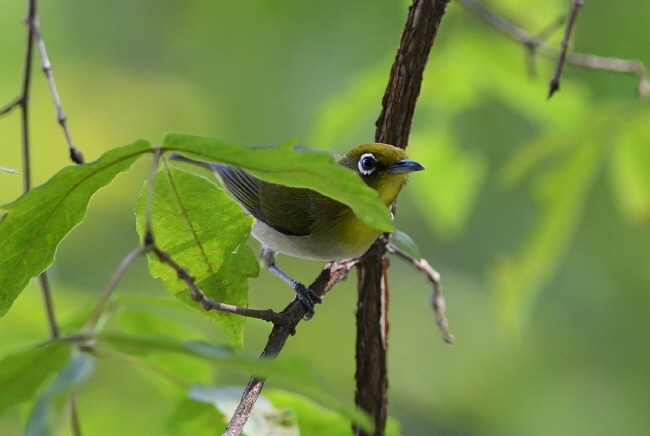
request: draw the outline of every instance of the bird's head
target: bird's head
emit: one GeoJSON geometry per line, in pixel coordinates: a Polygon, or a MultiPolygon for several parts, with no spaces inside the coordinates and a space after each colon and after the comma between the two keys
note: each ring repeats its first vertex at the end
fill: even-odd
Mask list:
{"type": "Polygon", "coordinates": [[[340,164],[357,172],[368,186],[378,191],[381,199],[387,205],[392,204],[407,180],[410,172],[424,170],[423,166],[415,161],[409,160],[404,150],[391,145],[379,143],[372,143],[355,147],[341,158],[340,164]]]}

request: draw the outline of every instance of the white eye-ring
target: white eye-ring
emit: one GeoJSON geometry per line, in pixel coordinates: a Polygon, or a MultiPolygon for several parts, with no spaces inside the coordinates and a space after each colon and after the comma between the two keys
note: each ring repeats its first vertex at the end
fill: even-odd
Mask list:
{"type": "Polygon", "coordinates": [[[360,173],[365,176],[372,174],[377,167],[378,161],[376,157],[371,153],[365,153],[359,158],[358,165],[358,169],[360,173]]]}

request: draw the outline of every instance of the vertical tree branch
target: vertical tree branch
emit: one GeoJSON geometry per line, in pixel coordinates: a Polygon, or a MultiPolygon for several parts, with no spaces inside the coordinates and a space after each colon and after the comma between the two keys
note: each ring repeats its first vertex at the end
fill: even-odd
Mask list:
{"type": "Polygon", "coordinates": [[[33,55],[33,44],[34,35],[30,24],[36,12],[36,0],[29,0],[28,5],[28,11],[25,20],[28,28],[25,56],[22,88],[20,96],[18,100],[21,111],[21,121],[23,184],[23,193],[31,189],[31,169],[30,148],[29,125],[29,105],[31,82],[31,75],[33,55]]]}
{"type": "Polygon", "coordinates": [[[383,109],[376,123],[375,139],[379,142],[385,142],[401,148],[406,148],[416,102],[421,87],[422,77],[435,36],[449,0],[415,0],[410,9],[396,57],[390,73],[389,82],[382,101],[383,109]]]}
{"type": "MultiPolygon", "coordinates": [[[[386,245],[386,235],[382,235],[363,257],[357,267],[359,297],[357,310],[356,383],[355,404],[370,415],[375,427],[373,435],[384,435],[387,416],[388,372],[387,368],[388,310],[389,301],[387,276],[388,262],[385,249],[386,245]]],[[[367,435],[359,427],[353,427],[355,435],[367,435]]]]}
{"type": "MultiPolygon", "coordinates": [[[[357,329],[357,378],[356,405],[370,414],[375,426],[374,435],[384,435],[387,415],[387,391],[388,387],[387,364],[388,310],[389,300],[387,276],[388,261],[386,254],[390,235],[382,235],[361,259],[357,266],[359,279],[358,288],[357,329]]],[[[406,148],[417,98],[420,91],[423,74],[435,36],[449,0],[414,0],[408,15],[382,104],[383,109],[376,123],[375,141],[392,144],[401,148],[406,148]]],[[[353,428],[355,435],[367,435],[360,428],[353,428]]]]}

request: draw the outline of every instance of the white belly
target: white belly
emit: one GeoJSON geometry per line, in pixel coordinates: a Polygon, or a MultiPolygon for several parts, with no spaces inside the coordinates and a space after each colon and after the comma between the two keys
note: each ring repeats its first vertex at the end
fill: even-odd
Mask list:
{"type": "Polygon", "coordinates": [[[333,239],[328,241],[318,240],[310,236],[296,236],[286,235],[277,231],[269,226],[257,220],[252,229],[252,235],[265,246],[277,252],[296,257],[317,260],[324,260],[329,261],[359,257],[368,249],[369,245],[360,250],[359,248],[354,249],[333,239]]]}

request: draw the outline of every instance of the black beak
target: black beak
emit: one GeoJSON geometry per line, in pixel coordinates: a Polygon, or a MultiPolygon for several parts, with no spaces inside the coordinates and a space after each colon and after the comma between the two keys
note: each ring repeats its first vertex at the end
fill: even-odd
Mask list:
{"type": "Polygon", "coordinates": [[[425,168],[420,164],[412,160],[402,159],[387,167],[386,170],[389,174],[401,174],[424,170],[425,168]]]}

